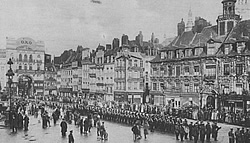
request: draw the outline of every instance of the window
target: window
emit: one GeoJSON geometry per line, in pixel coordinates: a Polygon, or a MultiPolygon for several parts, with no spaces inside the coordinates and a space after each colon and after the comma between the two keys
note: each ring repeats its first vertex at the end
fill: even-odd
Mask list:
{"type": "Polygon", "coordinates": [[[138,82],[134,82],[134,89],[137,90],[138,88],[138,82]]]}
{"type": "Polygon", "coordinates": [[[228,64],[224,64],[224,74],[225,76],[230,74],[230,65],[228,64]]]}
{"type": "Polygon", "coordinates": [[[189,91],[190,89],[189,84],[185,84],[184,87],[184,91],[187,92],[191,92],[189,91]]]}
{"type": "Polygon", "coordinates": [[[224,89],[224,94],[229,94],[230,93],[229,88],[229,86],[225,86],[224,89]]]}
{"type": "Polygon", "coordinates": [[[137,64],[137,60],[134,60],[134,66],[137,67],[138,65],[137,64]]]}
{"type": "Polygon", "coordinates": [[[24,61],[27,62],[27,55],[25,53],[24,57],[24,61]]]}
{"type": "Polygon", "coordinates": [[[112,87],[110,87],[110,93],[114,92],[113,91],[112,87]]]}
{"type": "Polygon", "coordinates": [[[156,91],[157,89],[157,83],[153,83],[153,90],[156,91]]]}
{"type": "Polygon", "coordinates": [[[29,62],[32,62],[33,60],[33,58],[31,54],[29,57],[29,62]]]}
{"type": "Polygon", "coordinates": [[[132,67],[132,59],[129,59],[129,66],[132,67]]]}
{"type": "Polygon", "coordinates": [[[184,69],[184,75],[189,75],[189,66],[185,66],[184,69]]]}
{"type": "Polygon", "coordinates": [[[143,78],[143,72],[140,72],[140,78],[143,78]]]}
{"type": "Polygon", "coordinates": [[[22,70],[22,65],[20,63],[19,67],[19,70],[22,70]]]}
{"type": "Polygon", "coordinates": [[[177,66],[176,69],[176,76],[180,76],[180,66],[177,66]]]}
{"type": "Polygon", "coordinates": [[[22,61],[22,54],[19,54],[19,61],[22,61]]]}
{"type": "Polygon", "coordinates": [[[208,55],[212,55],[215,54],[216,50],[217,49],[213,46],[209,47],[208,46],[207,53],[208,55]]]}
{"type": "Polygon", "coordinates": [[[37,64],[37,70],[40,70],[40,66],[41,65],[37,64]]]}
{"type": "Polygon", "coordinates": [[[194,66],[194,75],[199,75],[199,66],[194,66]]]}
{"type": "Polygon", "coordinates": [[[140,67],[143,67],[143,62],[144,61],[140,60],[140,67]]]}
{"type": "Polygon", "coordinates": [[[32,65],[29,65],[29,70],[32,70],[32,65]]]}
{"type": "Polygon", "coordinates": [[[216,74],[216,65],[206,65],[206,68],[205,75],[210,77],[215,78],[216,74]]]}
{"type": "Polygon", "coordinates": [[[128,88],[130,91],[132,84],[131,86],[131,82],[128,82],[128,88]]]}
{"type": "Polygon", "coordinates": [[[243,64],[236,64],[236,75],[242,75],[243,73],[243,64]]]}
{"type": "Polygon", "coordinates": [[[173,72],[172,67],[173,66],[169,66],[168,69],[169,76],[172,76],[173,73],[171,72],[173,72]]]}
{"type": "Polygon", "coordinates": [[[144,85],[143,82],[140,82],[140,89],[143,89],[144,85]]]}
{"type": "Polygon", "coordinates": [[[236,84],[236,94],[242,94],[242,84],[236,84]]]}
{"type": "Polygon", "coordinates": [[[194,92],[199,93],[199,85],[200,84],[196,83],[194,85],[194,92]]]}
{"type": "Polygon", "coordinates": [[[25,70],[27,70],[27,64],[25,64],[24,69],[25,70]]]}
{"type": "Polygon", "coordinates": [[[161,92],[162,91],[165,89],[164,83],[160,83],[161,92]]]}
{"type": "Polygon", "coordinates": [[[109,70],[108,66],[107,69],[108,70],[109,70]]]}

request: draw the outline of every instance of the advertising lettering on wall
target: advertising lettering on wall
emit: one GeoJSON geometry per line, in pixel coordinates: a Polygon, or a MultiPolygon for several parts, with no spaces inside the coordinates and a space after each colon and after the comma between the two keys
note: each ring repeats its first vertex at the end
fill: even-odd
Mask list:
{"type": "Polygon", "coordinates": [[[35,47],[36,46],[36,42],[32,39],[27,37],[23,38],[19,38],[17,41],[17,46],[19,47],[20,46],[24,46],[35,47]]]}

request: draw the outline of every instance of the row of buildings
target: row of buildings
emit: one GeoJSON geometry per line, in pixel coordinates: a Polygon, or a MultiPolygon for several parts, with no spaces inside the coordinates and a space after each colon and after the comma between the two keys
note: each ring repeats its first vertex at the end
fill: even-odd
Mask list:
{"type": "MultiPolygon", "coordinates": [[[[170,43],[164,41],[163,44],[159,44],[159,40],[152,33],[150,41],[143,41],[142,31],[137,35],[134,40],[129,40],[128,35],[124,35],[119,39],[114,37],[112,44],[100,45],[95,49],[85,48],[78,46],[76,51],[70,50],[65,51],[58,57],[51,58],[51,55],[45,53],[44,42],[40,41],[35,41],[29,37],[16,39],[6,38],[6,49],[0,51],[0,56],[1,72],[0,76],[1,82],[1,89],[6,86],[7,81],[5,75],[9,67],[6,66],[7,59],[11,58],[14,63],[12,67],[15,73],[13,80],[13,93],[21,95],[59,95],[65,97],[71,97],[82,96],[86,98],[90,98],[102,100],[113,100],[134,103],[143,103],[148,102],[159,105],[170,105],[177,108],[190,105],[199,105],[203,108],[210,104],[216,108],[225,105],[232,107],[247,107],[249,99],[244,96],[250,87],[249,81],[250,43],[250,20],[242,20],[242,17],[236,13],[236,0],[222,0],[223,14],[218,16],[217,20],[217,25],[212,25],[204,19],[198,16],[193,23],[191,10],[189,16],[187,26],[183,20],[177,24],[177,36],[171,39],[170,43]],[[21,86],[27,78],[32,80],[32,86],[21,86]]],[[[241,2],[237,5],[243,5],[241,2]]]]}

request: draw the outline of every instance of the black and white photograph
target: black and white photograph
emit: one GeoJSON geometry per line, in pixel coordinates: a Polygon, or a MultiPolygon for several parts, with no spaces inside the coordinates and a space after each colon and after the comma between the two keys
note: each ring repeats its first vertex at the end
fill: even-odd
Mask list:
{"type": "Polygon", "coordinates": [[[0,143],[250,143],[250,0],[0,0],[0,143]]]}

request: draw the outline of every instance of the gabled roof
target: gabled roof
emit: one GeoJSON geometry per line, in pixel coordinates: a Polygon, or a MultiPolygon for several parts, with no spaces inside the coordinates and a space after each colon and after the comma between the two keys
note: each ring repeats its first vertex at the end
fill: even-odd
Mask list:
{"type": "Polygon", "coordinates": [[[245,21],[240,21],[232,30],[228,36],[225,41],[225,43],[232,43],[244,41],[248,41],[250,38],[250,20],[243,20],[245,21]]]}
{"type": "Polygon", "coordinates": [[[188,47],[190,44],[192,40],[195,35],[196,34],[192,31],[185,31],[187,32],[183,32],[179,39],[177,41],[174,45],[174,46],[179,47],[188,47]]]}

